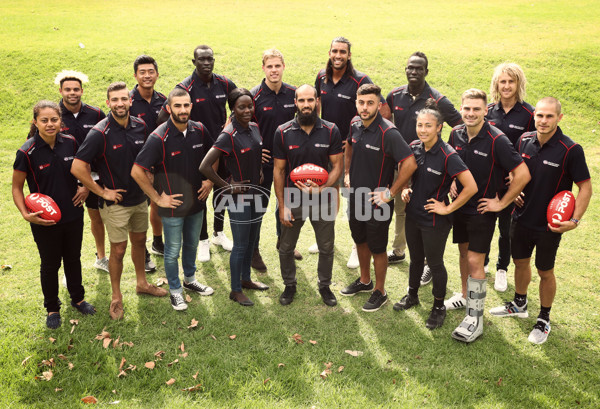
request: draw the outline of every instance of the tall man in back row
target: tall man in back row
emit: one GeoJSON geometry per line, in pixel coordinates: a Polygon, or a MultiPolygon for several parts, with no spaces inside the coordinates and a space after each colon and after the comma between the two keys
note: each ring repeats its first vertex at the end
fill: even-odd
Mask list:
{"type": "MultiPolygon", "coordinates": [[[[185,90],[190,94],[192,105],[190,120],[202,123],[207,129],[211,137],[216,140],[226,121],[226,110],[225,106],[229,93],[236,88],[235,83],[226,77],[213,72],[215,60],[213,49],[206,45],[200,45],[195,48],[192,61],[195,67],[194,73],[175,86],[185,90]]],[[[232,251],[233,243],[225,235],[223,231],[225,212],[214,214],[213,222],[214,232],[211,243],[222,246],[227,251],[232,251]]],[[[198,261],[210,261],[210,245],[206,221],[207,217],[204,217],[198,252],[198,261]]],[[[158,118],[158,123],[164,123],[169,116],[165,103],[158,118]]],[[[221,177],[226,177],[224,163],[219,163],[219,173],[221,177]]],[[[215,203],[213,199],[213,208],[215,203]]]]}
{"type": "Polygon", "coordinates": [[[514,299],[502,306],[490,309],[490,314],[494,316],[528,318],[527,297],[528,286],[531,281],[531,271],[530,262],[533,249],[536,248],[535,265],[540,276],[539,293],[541,308],[535,324],[527,340],[535,344],[541,344],[545,342],[551,329],[550,322],[550,312],[556,292],[556,279],[554,273],[554,263],[561,238],[563,233],[577,228],[588,206],[592,193],[592,183],[582,147],[565,135],[558,125],[563,116],[560,102],[555,98],[547,97],[540,100],[535,107],[534,115],[536,131],[524,133],[517,143],[518,150],[533,178],[515,201],[516,205],[511,226],[511,249],[515,266],[515,292],[514,299]],[[559,227],[554,227],[546,221],[546,211],[548,204],[556,194],[564,190],[571,191],[574,182],[579,188],[572,219],[553,222],[559,227]]]}
{"type": "MultiPolygon", "coordinates": [[[[337,37],[332,40],[329,52],[329,57],[326,68],[319,71],[315,80],[315,84],[320,102],[321,118],[334,123],[338,126],[344,147],[350,131],[350,123],[357,114],[356,103],[357,89],[364,84],[373,84],[372,80],[365,74],[354,69],[351,59],[351,44],[349,40],[343,37],[337,37]]],[[[356,245],[354,245],[347,264],[348,268],[357,268],[359,263],[356,245]]],[[[380,113],[386,119],[391,119],[390,109],[382,96],[381,100],[380,113]]],[[[314,253],[318,252],[318,246],[314,245],[309,248],[309,252],[314,253]]],[[[341,185],[344,180],[340,180],[341,185]]]]}
{"type": "MultiPolygon", "coordinates": [[[[407,143],[408,144],[418,139],[416,127],[417,112],[424,108],[427,100],[432,97],[436,102],[445,122],[452,127],[462,124],[461,116],[449,99],[428,84],[426,80],[428,73],[428,59],[424,53],[417,51],[409,57],[405,69],[407,84],[393,89],[388,95],[386,99],[393,116],[394,123],[407,143]]],[[[405,235],[405,202],[397,199],[394,203],[395,223],[395,234],[392,249],[388,255],[388,263],[399,263],[405,259],[406,240],[405,235]]],[[[426,285],[433,279],[428,266],[426,264],[421,281],[421,285],[426,285]]]]}

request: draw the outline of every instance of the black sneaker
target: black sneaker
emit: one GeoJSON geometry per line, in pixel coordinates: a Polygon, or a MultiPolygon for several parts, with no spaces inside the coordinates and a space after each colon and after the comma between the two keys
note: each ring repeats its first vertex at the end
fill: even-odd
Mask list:
{"type": "Polygon", "coordinates": [[[406,258],[405,254],[400,255],[396,255],[393,250],[388,254],[388,264],[394,264],[399,263],[405,260],[406,258]]]}
{"type": "Polygon", "coordinates": [[[181,311],[185,310],[189,307],[188,306],[184,299],[182,294],[180,293],[173,293],[171,294],[170,295],[170,301],[172,306],[174,310],[181,311]]]}
{"type": "Polygon", "coordinates": [[[82,301],[79,305],[71,301],[71,305],[83,314],[86,315],[93,315],[97,312],[96,311],[95,307],[86,301],[82,301]]]}
{"type": "Polygon", "coordinates": [[[439,308],[433,307],[428,318],[426,322],[426,327],[431,330],[441,327],[443,325],[446,315],[446,307],[439,308]]]}
{"type": "Polygon", "coordinates": [[[432,273],[430,267],[427,265],[425,265],[423,271],[420,281],[420,286],[424,286],[428,284],[432,281],[432,273]]]}
{"type": "Polygon", "coordinates": [[[296,285],[286,285],[284,291],[281,295],[279,299],[280,304],[283,305],[288,305],[292,303],[296,292],[296,285]]]}
{"type": "Polygon", "coordinates": [[[151,273],[156,271],[156,265],[152,259],[151,258],[150,254],[146,248],[145,250],[145,272],[147,273],[151,273]]]}
{"type": "Polygon", "coordinates": [[[368,301],[363,306],[362,310],[366,312],[374,312],[378,310],[387,302],[388,298],[387,294],[383,295],[379,290],[375,290],[372,294],[368,301]]]}
{"type": "Polygon", "coordinates": [[[210,286],[204,285],[200,283],[196,280],[193,281],[188,283],[188,282],[183,281],[183,287],[188,290],[193,291],[201,295],[206,296],[212,295],[215,291],[210,286]]]}
{"type": "Polygon", "coordinates": [[[369,292],[373,290],[373,284],[371,280],[368,284],[362,283],[359,278],[352,283],[348,286],[340,291],[341,294],[345,296],[353,296],[360,292],[369,292]]]}
{"type": "Polygon", "coordinates": [[[324,303],[329,306],[334,306],[337,304],[337,300],[335,296],[331,291],[329,286],[325,286],[318,289],[324,303]]]}
{"type": "Polygon", "coordinates": [[[410,294],[406,294],[400,301],[394,304],[393,309],[397,311],[404,310],[406,310],[420,304],[420,302],[418,296],[411,296],[410,294]]]}
{"type": "Polygon", "coordinates": [[[50,329],[56,329],[60,327],[62,323],[60,313],[54,313],[56,314],[47,315],[46,324],[46,326],[50,329]]]}
{"type": "Polygon", "coordinates": [[[153,242],[150,251],[151,253],[156,255],[163,256],[164,256],[164,244],[161,240],[160,242],[153,242]]]}

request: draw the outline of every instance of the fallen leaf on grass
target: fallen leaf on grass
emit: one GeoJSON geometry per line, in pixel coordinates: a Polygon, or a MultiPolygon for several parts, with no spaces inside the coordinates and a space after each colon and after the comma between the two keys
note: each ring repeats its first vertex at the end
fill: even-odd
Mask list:
{"type": "Polygon", "coordinates": [[[73,333],[75,329],[75,325],[73,325],[70,331],[70,335],[71,334],[73,333]]]}
{"type": "Polygon", "coordinates": [[[279,363],[278,366],[278,368],[284,367],[286,365],[283,363],[279,363]]]}
{"type": "Polygon", "coordinates": [[[181,351],[181,352],[185,352],[185,346],[183,342],[182,342],[179,348],[181,351]]]}
{"type": "Polygon", "coordinates": [[[175,360],[167,364],[168,367],[170,367],[175,364],[179,362],[178,358],[177,360],[176,358],[175,360]]]}
{"type": "Polygon", "coordinates": [[[153,361],[148,361],[150,362],[146,362],[144,366],[149,369],[151,370],[155,368],[155,362],[153,361]]]}
{"type": "Polygon", "coordinates": [[[41,364],[38,364],[38,366],[45,366],[54,367],[55,363],[54,358],[49,359],[51,360],[42,360],[41,364]]]}
{"type": "Polygon", "coordinates": [[[125,370],[133,371],[136,370],[137,366],[133,365],[129,365],[125,370]]]}
{"type": "Polygon", "coordinates": [[[263,382],[263,385],[266,385],[270,380],[270,378],[266,378],[263,382]]]}
{"type": "Polygon", "coordinates": [[[310,343],[314,345],[318,344],[317,343],[317,341],[313,340],[309,340],[310,343]]]}
{"type": "Polygon", "coordinates": [[[43,376],[44,380],[49,381],[51,380],[53,376],[53,372],[50,370],[46,371],[45,370],[42,374],[42,378],[43,376]]]}
{"type": "Polygon", "coordinates": [[[118,404],[121,402],[118,400],[111,402],[108,403],[111,404],[118,404]]]}
{"type": "Polygon", "coordinates": [[[102,334],[98,334],[95,339],[100,340],[102,340],[106,338],[110,338],[110,333],[103,329],[101,333],[102,334]]]}
{"type": "Polygon", "coordinates": [[[71,319],[70,322],[73,325],[78,325],[79,321],[80,320],[75,319],[71,319]]]}
{"type": "Polygon", "coordinates": [[[159,350],[161,351],[157,351],[154,355],[156,357],[161,360],[163,355],[165,354],[165,351],[159,350]]]}
{"type": "Polygon", "coordinates": [[[23,365],[24,367],[27,362],[32,356],[31,354],[30,356],[26,357],[21,363],[22,367],[23,365]]]}
{"type": "Polygon", "coordinates": [[[57,357],[62,360],[68,360],[68,359],[65,355],[61,354],[60,353],[57,357]]]}
{"type": "Polygon", "coordinates": [[[396,379],[393,379],[392,383],[395,385],[397,383],[396,379]]]}
{"type": "Polygon", "coordinates": [[[192,376],[194,380],[196,380],[199,373],[199,371],[198,371],[192,376]]]}
{"type": "Polygon", "coordinates": [[[333,364],[332,362],[327,362],[329,363],[325,363],[325,365],[326,369],[330,369],[331,368],[333,364]]]}
{"type": "Polygon", "coordinates": [[[118,379],[119,378],[122,376],[126,376],[128,374],[123,370],[121,370],[118,375],[118,379]]]}
{"type": "Polygon", "coordinates": [[[296,333],[292,337],[297,344],[302,344],[305,342],[302,339],[300,334],[296,333]]]}
{"type": "Polygon", "coordinates": [[[121,346],[125,345],[131,347],[135,346],[134,345],[134,343],[132,342],[123,342],[122,341],[121,346]]]}
{"type": "Polygon", "coordinates": [[[502,377],[500,377],[497,382],[497,385],[500,386],[501,386],[502,382],[502,377]]]}
{"type": "Polygon", "coordinates": [[[119,345],[120,335],[115,341],[114,339],[113,346],[114,349],[118,347],[119,345]]]}
{"type": "Polygon", "coordinates": [[[121,370],[123,367],[126,361],[126,360],[123,356],[122,358],[119,366],[119,370],[121,370]]]}
{"type": "Polygon", "coordinates": [[[49,341],[52,343],[53,343],[57,340],[55,338],[49,337],[49,341]]]}
{"type": "Polygon", "coordinates": [[[344,366],[340,366],[338,369],[338,373],[340,373],[344,370],[344,366]]]}
{"type": "MultiPolygon", "coordinates": [[[[201,384],[197,384],[197,385],[190,387],[182,389],[182,391],[187,392],[192,392],[200,390],[202,387],[202,385],[201,384]]],[[[173,380],[174,382],[174,379],[173,380]]]]}
{"type": "Polygon", "coordinates": [[[68,366],[69,370],[72,370],[74,367],[74,365],[70,362],[69,361],[68,366]]]}
{"type": "Polygon", "coordinates": [[[188,329],[195,328],[197,327],[199,322],[196,319],[192,318],[190,325],[187,327],[188,329]]]}
{"type": "Polygon", "coordinates": [[[159,277],[156,282],[156,286],[161,286],[168,283],[167,279],[164,277],[159,277]]]}
{"type": "Polygon", "coordinates": [[[185,353],[178,355],[183,358],[187,358],[188,354],[186,351],[185,353]]]}
{"type": "Polygon", "coordinates": [[[113,389],[112,392],[114,394],[118,393],[116,391],[116,390],[113,389]]]}
{"type": "Polygon", "coordinates": [[[331,370],[327,369],[322,372],[321,372],[320,376],[322,379],[326,379],[328,376],[329,375],[332,373],[331,370]]]}
{"type": "Polygon", "coordinates": [[[228,337],[232,340],[235,340],[236,339],[236,335],[231,335],[228,337]]]}
{"type": "Polygon", "coordinates": [[[104,338],[103,342],[103,346],[106,350],[109,347],[112,341],[112,339],[110,338],[104,338]]]}
{"type": "Polygon", "coordinates": [[[217,338],[212,334],[210,334],[210,336],[213,340],[217,340],[217,338]]]}
{"type": "Polygon", "coordinates": [[[344,352],[352,356],[356,357],[361,356],[363,355],[363,351],[349,350],[345,350],[344,352]]]}
{"type": "Polygon", "coordinates": [[[419,360],[423,358],[419,355],[417,355],[416,354],[415,359],[419,360]]]}
{"type": "Polygon", "coordinates": [[[192,299],[190,295],[188,294],[186,294],[185,299],[186,302],[188,303],[192,302],[192,299]]]}
{"type": "Polygon", "coordinates": [[[55,392],[58,392],[64,390],[61,388],[55,388],[55,392]]]}
{"type": "Polygon", "coordinates": [[[174,384],[176,382],[175,378],[173,378],[169,379],[167,382],[166,380],[166,385],[170,386],[174,384]]]}
{"type": "Polygon", "coordinates": [[[98,400],[93,396],[87,396],[83,398],[81,398],[81,400],[82,402],[88,404],[97,404],[98,402],[98,400]]]}

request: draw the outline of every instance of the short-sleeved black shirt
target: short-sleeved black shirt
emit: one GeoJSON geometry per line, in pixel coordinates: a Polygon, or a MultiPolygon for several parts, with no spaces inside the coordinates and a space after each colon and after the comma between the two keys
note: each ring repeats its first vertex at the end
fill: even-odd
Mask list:
{"type": "Polygon", "coordinates": [[[26,173],[26,179],[30,193],[40,193],[50,196],[57,204],[61,212],[61,219],[58,224],[72,221],[83,216],[83,208],[74,206],[72,199],[75,195],[77,190],[77,179],[69,172],[78,147],[77,141],[71,135],[57,134],[54,148],[50,147],[41,137],[37,131],[34,136],[28,139],[17,152],[15,161],[13,166],[15,170],[26,173]]]}
{"type": "MultiPolygon", "coordinates": [[[[451,132],[448,143],[454,148],[471,172],[477,184],[478,192],[463,206],[457,212],[474,215],[478,214],[477,209],[479,198],[493,198],[505,187],[504,174],[511,171],[523,162],[508,139],[502,132],[485,121],[483,126],[478,135],[469,142],[466,125],[462,124],[456,127],[451,132]]],[[[462,191],[462,185],[457,181],[458,192],[462,191]]]]}
{"type": "Polygon", "coordinates": [[[518,140],[523,133],[535,130],[534,111],[534,107],[526,102],[520,103],[518,101],[508,113],[505,112],[500,101],[488,104],[488,113],[486,117],[490,125],[494,126],[504,133],[515,147],[518,140]]]}
{"type": "MultiPolygon", "coordinates": [[[[226,107],[227,97],[232,90],[236,88],[235,83],[224,76],[213,73],[210,83],[210,87],[200,79],[195,70],[192,74],[176,86],[185,90],[190,94],[192,104],[192,110],[190,116],[190,120],[202,123],[208,130],[210,135],[213,140],[220,134],[226,121],[226,107]]],[[[166,101],[162,108],[166,111],[166,101]]]]}
{"type": "Polygon", "coordinates": [[[416,125],[417,113],[425,107],[426,101],[430,98],[434,99],[446,123],[453,127],[459,124],[462,120],[461,116],[449,99],[425,82],[424,88],[420,95],[413,99],[408,90],[408,85],[403,85],[392,90],[388,95],[386,101],[393,115],[394,123],[407,143],[417,140],[416,125]]]}
{"type": "Polygon", "coordinates": [[[424,145],[420,140],[413,141],[410,145],[416,160],[418,167],[412,177],[412,194],[409,202],[406,206],[406,214],[414,219],[420,226],[435,227],[451,225],[451,215],[440,215],[433,213],[429,213],[423,208],[431,198],[449,205],[448,195],[452,181],[457,175],[468,169],[454,149],[439,138],[437,143],[429,151],[425,150],[424,145]]]}
{"type": "Polygon", "coordinates": [[[61,109],[63,125],[61,129],[61,133],[69,134],[75,137],[79,145],[81,145],[87,134],[97,123],[106,117],[103,111],[98,108],[83,103],[79,112],[76,116],[65,107],[62,98],[59,104],[61,109]]]}
{"type": "MultiPolygon", "coordinates": [[[[356,102],[358,88],[364,84],[370,84],[374,82],[365,74],[355,70],[353,74],[346,72],[338,82],[334,84],[332,79],[326,76],[326,70],[322,69],[317,75],[315,82],[315,87],[320,98],[321,104],[321,115],[322,119],[332,122],[338,126],[342,140],[346,140],[349,136],[351,122],[353,117],[357,115],[356,102]]],[[[382,103],[386,103],[382,96],[382,103]]]]}
{"type": "MultiPolygon", "coordinates": [[[[133,164],[147,137],[148,132],[145,121],[130,115],[128,127],[124,128],[116,122],[111,112],[107,117],[96,125],[89,133],[77,153],[76,158],[88,163],[95,161],[101,179],[105,187],[112,189],[123,189],[127,191],[122,193],[123,199],[119,204],[123,206],[135,206],[146,200],[146,196],[136,182],[130,175],[133,164]]],[[[114,202],[107,202],[109,206],[114,202]]]]}
{"type": "MultiPolygon", "coordinates": [[[[273,152],[273,139],[278,126],[293,119],[296,111],[294,100],[296,87],[283,83],[277,94],[268,87],[263,79],[262,83],[251,89],[255,107],[255,119],[259,126],[261,134],[263,137],[263,148],[273,152]]],[[[264,166],[273,166],[272,154],[269,162],[262,165],[264,166]]]]}
{"type": "Polygon", "coordinates": [[[359,115],[352,120],[351,131],[351,137],[348,141],[352,146],[352,155],[349,173],[350,177],[350,184],[352,188],[365,187],[373,191],[381,187],[391,187],[394,177],[394,172],[397,168],[397,164],[414,155],[412,151],[402,137],[393,123],[385,119],[379,113],[370,125],[365,128],[359,115]]]}
{"type": "Polygon", "coordinates": [[[154,91],[150,103],[141,96],[139,92],[138,85],[136,85],[133,90],[130,91],[131,104],[130,111],[130,115],[135,116],[143,120],[146,124],[150,132],[154,131],[157,127],[157,122],[158,115],[163,105],[168,98],[160,92],[154,91]]]}
{"type": "Polygon", "coordinates": [[[273,157],[277,159],[286,160],[286,187],[295,187],[294,183],[290,180],[290,172],[297,167],[307,163],[312,163],[327,170],[330,162],[330,156],[342,154],[342,146],[341,137],[338,128],[334,123],[318,118],[311,132],[307,135],[295,118],[279,126],[276,131],[273,146],[273,157]]]}
{"type": "Polygon", "coordinates": [[[158,208],[158,214],[162,217],[184,217],[206,209],[205,202],[198,199],[198,191],[202,186],[203,177],[199,170],[200,163],[212,145],[212,141],[206,129],[201,123],[189,121],[185,135],[177,129],[170,118],[166,122],[160,125],[148,138],[142,149],[137,156],[135,163],[147,171],[154,167],[154,183],[159,194],[165,193],[169,195],[178,194],[184,194],[179,198],[183,203],[175,209],[158,208]]]}
{"type": "Polygon", "coordinates": [[[546,216],[548,204],[557,193],[566,190],[571,191],[573,183],[580,183],[590,179],[590,175],[585,158],[583,148],[564,134],[559,126],[555,134],[541,147],[537,138],[537,132],[531,132],[523,134],[518,142],[518,151],[528,167],[532,178],[524,189],[524,203],[522,207],[515,206],[512,218],[531,230],[544,231],[548,230],[546,216]]]}
{"type": "Polygon", "coordinates": [[[248,128],[243,128],[233,116],[231,123],[227,125],[219,135],[213,146],[223,152],[223,156],[226,168],[230,172],[232,181],[238,181],[249,180],[251,185],[260,185],[260,176],[262,157],[262,150],[263,142],[257,124],[251,121],[248,128]]]}

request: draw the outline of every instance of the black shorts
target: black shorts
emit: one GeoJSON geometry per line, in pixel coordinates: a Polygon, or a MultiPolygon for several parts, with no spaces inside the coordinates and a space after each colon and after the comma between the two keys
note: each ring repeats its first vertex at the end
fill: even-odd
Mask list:
{"type": "Polygon", "coordinates": [[[90,191],[88,196],[85,202],[86,207],[89,209],[93,209],[98,210],[99,208],[99,197],[94,193],[90,191]]]}
{"type": "Polygon", "coordinates": [[[538,231],[532,230],[523,226],[517,222],[512,221],[510,230],[511,246],[511,250],[513,259],[517,260],[530,258],[535,247],[536,249],[535,266],[538,270],[545,271],[550,270],[554,268],[557,251],[561,240],[562,234],[551,232],[553,231],[538,231]]]}
{"type": "Polygon", "coordinates": [[[496,213],[490,213],[471,215],[458,213],[454,214],[453,227],[453,243],[469,243],[468,250],[479,253],[487,254],[490,249],[490,244],[492,240],[495,229],[496,217],[496,213]]]}
{"type": "MultiPolygon", "coordinates": [[[[367,220],[358,220],[350,205],[349,224],[353,241],[357,244],[362,244],[367,243],[368,247],[372,254],[380,254],[386,252],[388,241],[388,233],[393,211],[390,211],[389,217],[381,218],[371,218],[367,220]]],[[[393,209],[393,203],[389,202],[392,209],[393,209]]]]}

